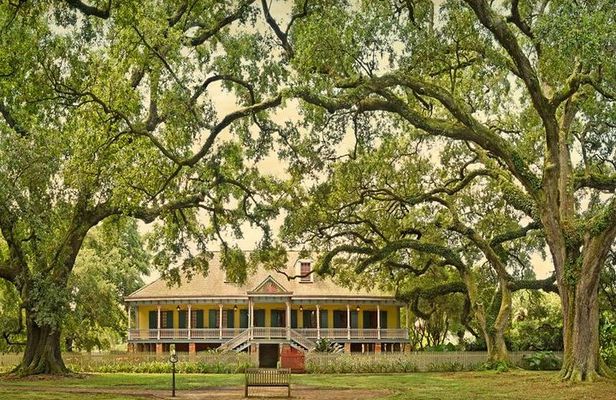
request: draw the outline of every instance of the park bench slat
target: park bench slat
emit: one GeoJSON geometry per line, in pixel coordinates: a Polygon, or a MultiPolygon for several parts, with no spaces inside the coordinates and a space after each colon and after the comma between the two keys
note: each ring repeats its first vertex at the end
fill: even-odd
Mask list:
{"type": "Polygon", "coordinates": [[[245,397],[248,397],[248,387],[288,387],[288,397],[290,397],[290,380],[291,370],[286,368],[284,369],[270,369],[250,368],[246,370],[245,377],[245,397]]]}

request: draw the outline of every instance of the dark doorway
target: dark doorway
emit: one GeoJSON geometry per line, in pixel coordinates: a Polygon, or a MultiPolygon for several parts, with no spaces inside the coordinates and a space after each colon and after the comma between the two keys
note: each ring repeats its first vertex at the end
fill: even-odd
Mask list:
{"type": "Polygon", "coordinates": [[[276,368],[277,366],[279,354],[279,344],[259,344],[259,368],[276,368]]]}
{"type": "Polygon", "coordinates": [[[265,327],[265,310],[263,309],[255,309],[253,313],[254,319],[254,326],[257,327],[265,327]]]}
{"type": "Polygon", "coordinates": [[[347,311],[335,310],[333,312],[334,324],[334,328],[347,328],[347,311]]]}
{"type": "Polygon", "coordinates": [[[285,327],[286,325],[286,314],[285,310],[273,310],[275,309],[271,310],[271,327],[285,327]]]}
{"type": "Polygon", "coordinates": [[[303,328],[316,328],[316,314],[314,310],[304,310],[303,313],[303,328]]]}
{"type": "Polygon", "coordinates": [[[246,309],[241,309],[240,312],[240,328],[248,328],[248,310],[246,309]]]}

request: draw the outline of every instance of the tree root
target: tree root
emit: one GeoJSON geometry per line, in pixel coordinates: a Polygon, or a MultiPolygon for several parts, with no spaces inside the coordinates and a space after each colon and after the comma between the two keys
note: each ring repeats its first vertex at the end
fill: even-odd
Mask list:
{"type": "Polygon", "coordinates": [[[616,372],[612,370],[602,358],[600,358],[600,361],[598,371],[599,375],[605,378],[610,379],[616,379],[616,372]]]}
{"type": "Polygon", "coordinates": [[[52,362],[41,357],[37,362],[33,362],[27,365],[23,365],[23,361],[9,373],[18,377],[22,377],[34,375],[47,375],[66,376],[70,374],[70,370],[61,362],[52,362]]]}
{"type": "Polygon", "coordinates": [[[563,381],[567,381],[575,383],[582,382],[595,382],[604,379],[616,379],[616,373],[613,372],[601,358],[600,360],[600,366],[595,370],[587,370],[575,365],[571,362],[567,363],[567,365],[563,365],[560,376],[563,381]]]}

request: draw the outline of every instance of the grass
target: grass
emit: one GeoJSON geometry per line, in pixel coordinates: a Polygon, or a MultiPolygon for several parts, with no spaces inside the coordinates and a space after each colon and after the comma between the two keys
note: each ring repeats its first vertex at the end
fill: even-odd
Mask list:
{"type": "Polygon", "coordinates": [[[423,373],[392,375],[348,376],[329,375],[325,376],[306,376],[302,378],[302,383],[326,387],[351,388],[355,387],[368,388],[388,388],[397,393],[387,399],[410,399],[417,400],[440,399],[502,399],[575,400],[582,399],[605,400],[616,398],[616,382],[610,381],[605,381],[588,384],[571,384],[561,381],[558,377],[558,372],[546,372],[514,371],[506,373],[498,373],[490,371],[483,372],[423,373]]]}
{"type": "Polygon", "coordinates": [[[49,392],[33,391],[29,390],[23,391],[12,390],[7,388],[0,388],[0,399],[23,400],[82,400],[86,399],[99,400],[135,400],[146,399],[144,398],[129,396],[121,396],[105,394],[88,394],[85,398],[83,393],[70,393],[47,391],[49,392]]]}
{"type": "MultiPolygon", "coordinates": [[[[430,373],[366,375],[297,375],[292,378],[292,384],[318,388],[379,389],[389,389],[393,393],[386,399],[391,400],[413,399],[417,400],[440,399],[482,399],[576,400],[580,399],[609,400],[616,398],[616,381],[602,381],[590,384],[571,384],[559,381],[557,372],[536,372],[516,370],[508,373],[482,372],[430,373]]],[[[0,399],[56,399],[69,400],[85,398],[99,400],[139,399],[141,397],[123,397],[111,394],[60,393],[58,388],[103,389],[169,389],[171,377],[167,374],[95,374],[82,378],[65,378],[50,380],[4,380],[0,382],[0,399]],[[49,388],[43,392],[31,390],[32,387],[49,388]]],[[[189,374],[177,375],[177,386],[183,391],[193,389],[204,389],[208,387],[236,387],[240,390],[244,375],[216,374],[199,375],[189,374]]]]}
{"type": "MultiPolygon", "coordinates": [[[[2,386],[25,387],[33,386],[44,387],[98,388],[102,388],[157,389],[168,389],[170,386],[171,378],[171,374],[146,374],[115,373],[111,374],[89,374],[82,377],[72,378],[45,379],[39,380],[35,378],[20,380],[6,380],[2,381],[2,386]]],[[[244,375],[240,374],[176,374],[176,384],[178,388],[187,389],[201,389],[209,387],[234,386],[243,385],[244,375]]]]}

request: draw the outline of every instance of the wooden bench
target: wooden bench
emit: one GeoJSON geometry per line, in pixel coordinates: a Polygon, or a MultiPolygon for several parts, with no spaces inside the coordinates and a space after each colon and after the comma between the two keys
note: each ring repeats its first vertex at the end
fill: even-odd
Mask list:
{"type": "Polygon", "coordinates": [[[291,370],[287,368],[278,369],[260,368],[248,368],[245,373],[245,397],[248,397],[248,387],[287,387],[287,397],[291,396],[290,382],[291,370]]]}

